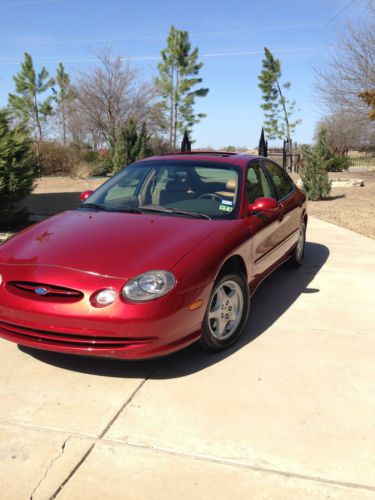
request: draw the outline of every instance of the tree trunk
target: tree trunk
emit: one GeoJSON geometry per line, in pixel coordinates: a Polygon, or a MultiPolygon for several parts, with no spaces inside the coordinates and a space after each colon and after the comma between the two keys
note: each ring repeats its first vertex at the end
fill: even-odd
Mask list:
{"type": "Polygon", "coordinates": [[[42,130],[40,121],[39,114],[37,99],[37,98],[35,91],[33,95],[34,103],[34,108],[36,125],[39,133],[39,141],[42,141],[42,130]]]}
{"type": "Polygon", "coordinates": [[[34,140],[36,153],[37,163],[38,172],[38,176],[41,177],[41,171],[40,156],[39,143],[36,132],[34,129],[34,140]]]}
{"type": "Polygon", "coordinates": [[[172,148],[173,146],[173,118],[174,98],[174,67],[172,67],[171,83],[170,98],[170,128],[169,141],[172,148]]]}
{"type": "Polygon", "coordinates": [[[289,160],[289,164],[290,170],[292,167],[292,145],[290,132],[290,128],[288,116],[285,104],[284,98],[278,79],[276,79],[276,81],[281,101],[283,109],[285,122],[286,126],[288,143],[288,154],[289,160]]]}
{"type": "Polygon", "coordinates": [[[66,146],[66,115],[65,104],[66,103],[62,102],[62,112],[63,130],[63,142],[65,148],[66,146]]]}
{"type": "Polygon", "coordinates": [[[179,84],[179,71],[177,67],[175,88],[176,90],[175,94],[174,111],[174,129],[173,133],[174,149],[176,149],[177,143],[177,133],[178,113],[178,103],[177,96],[179,84]]]}

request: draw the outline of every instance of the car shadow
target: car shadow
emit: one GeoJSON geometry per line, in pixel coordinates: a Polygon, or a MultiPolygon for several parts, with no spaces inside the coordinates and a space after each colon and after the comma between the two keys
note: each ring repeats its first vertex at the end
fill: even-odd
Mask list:
{"type": "Polygon", "coordinates": [[[344,194],[340,194],[342,195],[331,195],[324,199],[324,201],[334,201],[334,200],[346,198],[346,195],[344,194]]]}
{"type": "Polygon", "coordinates": [[[31,214],[46,216],[51,216],[64,211],[77,208],[80,204],[80,192],[60,192],[56,193],[35,193],[28,196],[19,204],[19,208],[26,208],[29,212],[31,214]]]}
{"type": "Polygon", "coordinates": [[[306,242],[304,266],[297,270],[288,269],[287,264],[278,269],[261,284],[252,300],[251,313],[243,334],[237,343],[226,350],[218,353],[209,353],[202,350],[197,343],[183,350],[163,358],[155,360],[137,361],[128,361],[112,359],[87,357],[56,353],[19,346],[20,350],[43,362],[65,369],[99,376],[133,378],[143,378],[162,379],[182,377],[197,372],[217,363],[224,359],[253,341],[268,330],[293,304],[302,293],[319,293],[319,289],[309,287],[309,285],[326,261],[329,255],[329,250],[326,246],[316,243],[306,242]]]}

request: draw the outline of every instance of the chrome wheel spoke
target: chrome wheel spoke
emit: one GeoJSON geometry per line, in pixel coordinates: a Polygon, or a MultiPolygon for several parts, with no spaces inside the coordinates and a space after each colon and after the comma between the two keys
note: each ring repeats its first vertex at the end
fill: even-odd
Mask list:
{"type": "Polygon", "coordinates": [[[214,309],[216,310],[211,310],[209,313],[209,318],[212,319],[218,320],[220,317],[220,309],[214,309]]]}
{"type": "Polygon", "coordinates": [[[216,303],[217,305],[218,303],[220,308],[225,302],[227,298],[227,296],[223,287],[219,287],[216,293],[216,303]]]}
{"type": "Polygon", "coordinates": [[[226,319],[220,318],[219,317],[217,331],[217,335],[221,336],[225,333],[225,329],[228,322],[226,319]]]}
{"type": "Polygon", "coordinates": [[[235,294],[232,298],[231,303],[232,311],[236,314],[238,314],[239,306],[239,298],[237,294],[235,294]]]}

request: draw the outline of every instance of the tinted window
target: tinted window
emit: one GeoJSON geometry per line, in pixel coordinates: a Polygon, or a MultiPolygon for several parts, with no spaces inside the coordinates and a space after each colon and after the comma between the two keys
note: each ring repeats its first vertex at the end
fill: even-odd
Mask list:
{"type": "Polygon", "coordinates": [[[246,186],[246,190],[249,203],[253,203],[257,198],[262,197],[273,197],[272,189],[263,171],[258,163],[252,163],[248,169],[247,173],[246,186]]]}
{"type": "Polygon", "coordinates": [[[286,172],[280,167],[273,163],[265,161],[264,164],[275,186],[277,193],[278,199],[284,198],[290,194],[294,189],[294,185],[292,181],[286,172]]]}

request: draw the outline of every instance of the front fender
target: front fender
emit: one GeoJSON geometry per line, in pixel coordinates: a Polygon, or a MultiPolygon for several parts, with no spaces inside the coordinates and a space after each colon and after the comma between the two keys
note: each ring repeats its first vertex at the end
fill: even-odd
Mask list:
{"type": "Polygon", "coordinates": [[[243,219],[241,220],[230,221],[218,231],[213,234],[199,245],[194,248],[177,263],[172,269],[179,285],[179,289],[191,289],[205,286],[210,283],[213,283],[225,262],[232,256],[237,255],[241,257],[245,264],[248,278],[252,276],[251,250],[251,245],[252,241],[248,226],[243,219]]]}

